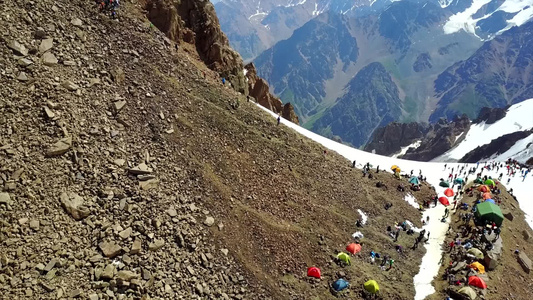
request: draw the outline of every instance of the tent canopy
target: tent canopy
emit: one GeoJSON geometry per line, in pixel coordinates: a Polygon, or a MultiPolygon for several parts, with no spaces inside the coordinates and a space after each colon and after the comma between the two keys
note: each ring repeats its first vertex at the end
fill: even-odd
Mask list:
{"type": "Polygon", "coordinates": [[[484,221],[494,222],[498,227],[503,223],[504,217],[499,207],[493,203],[485,201],[485,202],[478,204],[477,205],[476,217],[484,221]]]}
{"type": "Polygon", "coordinates": [[[467,251],[467,253],[468,253],[475,256],[478,259],[484,259],[484,255],[479,249],[475,248],[472,248],[467,251]]]}
{"type": "Polygon", "coordinates": [[[444,193],[447,197],[451,197],[454,196],[455,193],[454,192],[451,188],[447,188],[444,192],[444,193]]]}
{"type": "Polygon", "coordinates": [[[332,284],[333,289],[338,292],[343,290],[347,288],[349,286],[349,282],[341,278],[340,278],[332,284]]]}
{"type": "Polygon", "coordinates": [[[401,171],[401,170],[397,165],[393,165],[391,168],[392,171],[396,173],[400,173],[401,171]]]}
{"type": "Polygon", "coordinates": [[[482,289],[486,289],[487,287],[487,286],[484,280],[481,278],[477,276],[470,276],[468,279],[468,285],[474,286],[482,289]]]}
{"type": "Polygon", "coordinates": [[[476,178],[474,181],[474,183],[478,184],[482,184],[483,182],[481,178],[476,178]]]}
{"type": "Polygon", "coordinates": [[[338,259],[348,264],[352,263],[351,262],[351,259],[350,259],[349,255],[343,252],[342,252],[337,255],[337,257],[338,259]]]}
{"type": "Polygon", "coordinates": [[[414,176],[413,176],[409,179],[409,183],[417,185],[421,184],[420,183],[418,177],[414,176]]]}
{"type": "Polygon", "coordinates": [[[446,206],[450,205],[449,200],[445,197],[442,197],[438,198],[439,202],[444,205],[446,206]]]}
{"type": "Polygon", "coordinates": [[[363,284],[364,288],[364,289],[370,293],[374,294],[378,292],[379,291],[379,287],[378,283],[374,280],[369,280],[363,284]]]}
{"type": "Polygon", "coordinates": [[[449,187],[450,186],[448,182],[444,181],[441,181],[439,184],[439,186],[444,187],[449,187]]]}
{"type": "Polygon", "coordinates": [[[464,183],[464,179],[460,178],[457,178],[453,181],[457,184],[463,184],[464,183]]]}
{"type": "Polygon", "coordinates": [[[490,186],[495,186],[495,184],[494,180],[490,179],[486,179],[488,180],[485,180],[484,184],[490,186]]]}
{"type": "Polygon", "coordinates": [[[355,243],[351,243],[346,247],[346,251],[348,251],[350,253],[355,254],[361,251],[362,248],[360,244],[355,243]]]}
{"type": "Polygon", "coordinates": [[[491,191],[490,190],[487,185],[480,185],[478,188],[478,190],[484,193],[487,192],[491,191]]]}
{"type": "Polygon", "coordinates": [[[495,201],[492,199],[486,199],[485,202],[489,202],[495,204],[495,201]]]}
{"type": "Polygon", "coordinates": [[[315,267],[309,267],[307,272],[307,276],[316,278],[320,279],[321,277],[321,272],[319,268],[315,267]]]}
{"type": "Polygon", "coordinates": [[[476,299],[477,295],[475,291],[470,287],[464,287],[460,289],[459,288],[458,292],[463,295],[467,297],[468,297],[468,299],[472,300],[476,299]]]}
{"type": "Polygon", "coordinates": [[[478,262],[474,262],[468,266],[471,268],[473,268],[477,270],[480,274],[484,274],[485,272],[485,267],[481,264],[478,262]]]}
{"type": "Polygon", "coordinates": [[[492,196],[490,192],[484,192],[482,196],[484,200],[492,198],[492,196]]]}

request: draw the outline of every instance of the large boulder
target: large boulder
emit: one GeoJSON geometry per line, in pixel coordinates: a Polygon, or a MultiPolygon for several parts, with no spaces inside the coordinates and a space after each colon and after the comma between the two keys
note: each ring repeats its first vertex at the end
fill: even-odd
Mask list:
{"type": "Polygon", "coordinates": [[[90,215],[90,210],[84,204],[84,199],[76,193],[70,192],[63,192],[60,196],[60,200],[61,204],[66,211],[76,220],[80,220],[85,218],[90,215]]]}
{"type": "Polygon", "coordinates": [[[524,252],[520,252],[518,256],[518,261],[524,270],[525,272],[529,274],[532,268],[532,264],[530,259],[529,258],[524,252]]]}

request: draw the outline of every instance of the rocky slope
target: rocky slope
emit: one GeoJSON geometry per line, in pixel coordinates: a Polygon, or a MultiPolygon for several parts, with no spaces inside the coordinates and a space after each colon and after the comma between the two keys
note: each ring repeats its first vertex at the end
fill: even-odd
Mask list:
{"type": "MultiPolygon", "coordinates": [[[[329,291],[329,283],[340,276],[349,279],[355,287],[345,295],[350,298],[362,298],[359,288],[368,276],[380,281],[383,297],[391,299],[414,298],[412,279],[418,270],[423,248],[397,255],[393,241],[381,231],[400,216],[420,226],[420,213],[404,201],[405,193],[375,187],[378,179],[391,187],[398,183],[388,174],[378,173],[375,179],[363,178],[334,153],[323,156],[323,148],[275,122],[241,94],[222,84],[218,73],[207,67],[197,43],[181,43],[178,50],[165,35],[149,24],[143,2],[122,2],[118,22],[98,13],[92,2],[77,0],[60,3],[44,0],[24,3],[6,2],[1,13],[0,75],[0,294],[7,299],[254,299],[335,298],[329,291]],[[357,268],[337,265],[331,258],[350,241],[358,209],[363,209],[371,219],[365,227],[365,247],[392,255],[399,267],[385,273],[366,261],[366,254],[352,257],[357,268]],[[309,281],[304,274],[310,264],[323,268],[323,281],[309,281]],[[382,208],[387,201],[395,204],[389,211],[382,208]]],[[[192,29],[172,27],[174,34],[190,41],[192,29]]],[[[203,14],[201,1],[197,1],[190,14],[203,14]]],[[[402,235],[398,243],[413,244],[414,236],[402,235]]],[[[425,184],[418,195],[425,199],[432,191],[425,184]]]]}
{"type": "Polygon", "coordinates": [[[442,73],[435,81],[435,93],[439,100],[437,108],[430,117],[430,121],[434,121],[441,117],[453,118],[457,114],[465,113],[472,119],[476,117],[482,107],[497,107],[502,108],[533,97],[533,86],[531,81],[533,77],[533,54],[530,50],[533,46],[533,21],[519,27],[515,27],[487,42],[468,59],[455,64],[442,73]]]}
{"type": "Polygon", "coordinates": [[[340,137],[342,141],[358,147],[367,144],[368,138],[377,127],[382,127],[389,123],[398,119],[401,114],[401,101],[399,97],[399,92],[391,77],[385,69],[380,63],[372,63],[364,68],[356,75],[347,88],[346,94],[332,107],[324,112],[324,114],[313,124],[313,130],[326,136],[335,137],[340,137]]]}

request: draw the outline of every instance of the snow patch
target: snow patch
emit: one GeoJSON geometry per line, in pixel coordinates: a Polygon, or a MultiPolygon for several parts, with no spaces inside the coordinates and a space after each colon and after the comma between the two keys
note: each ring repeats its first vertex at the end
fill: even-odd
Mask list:
{"type": "Polygon", "coordinates": [[[419,205],[415,197],[411,194],[407,194],[405,197],[405,199],[409,204],[417,209],[419,209],[419,205]]]}
{"type": "Polygon", "coordinates": [[[361,221],[362,225],[365,225],[367,223],[368,217],[361,209],[356,210],[358,211],[358,212],[361,216],[361,221]]]}
{"type": "Polygon", "coordinates": [[[452,15],[443,27],[445,34],[452,34],[463,30],[476,36],[475,31],[476,24],[479,19],[473,19],[473,15],[482,7],[486,4],[490,3],[492,0],[473,0],[471,6],[462,12],[457,13],[452,15]]]}
{"type": "Polygon", "coordinates": [[[420,140],[418,140],[409,145],[405,147],[401,147],[401,149],[399,153],[393,155],[393,156],[391,157],[396,158],[405,154],[409,149],[410,148],[415,148],[415,149],[419,147],[420,146],[422,141],[420,140]]]}

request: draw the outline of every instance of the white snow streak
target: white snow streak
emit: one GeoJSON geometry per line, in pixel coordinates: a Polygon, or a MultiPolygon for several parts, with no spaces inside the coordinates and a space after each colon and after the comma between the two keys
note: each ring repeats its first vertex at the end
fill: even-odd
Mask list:
{"type": "Polygon", "coordinates": [[[361,222],[364,226],[367,223],[368,217],[361,209],[356,210],[358,211],[358,212],[361,216],[361,222]]]}
{"type": "Polygon", "coordinates": [[[405,197],[405,200],[412,206],[417,209],[419,209],[419,205],[415,197],[411,194],[407,194],[405,197]]]}

